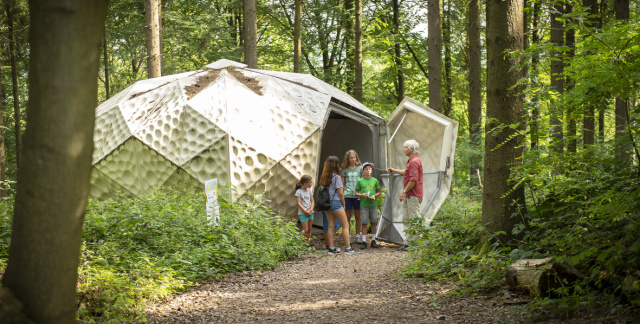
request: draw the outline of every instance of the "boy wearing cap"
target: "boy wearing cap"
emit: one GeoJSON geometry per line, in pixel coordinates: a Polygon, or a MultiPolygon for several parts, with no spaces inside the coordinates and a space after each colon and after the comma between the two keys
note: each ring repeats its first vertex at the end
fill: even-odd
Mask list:
{"type": "Polygon", "coordinates": [[[367,247],[366,240],[367,226],[370,220],[371,224],[372,239],[371,242],[371,248],[378,248],[376,241],[376,226],[378,221],[377,216],[378,208],[376,198],[381,195],[381,188],[377,179],[372,176],[374,164],[370,162],[365,162],[362,167],[363,177],[359,178],[355,188],[356,196],[360,198],[361,227],[363,236],[363,241],[360,248],[365,250],[367,247]]]}

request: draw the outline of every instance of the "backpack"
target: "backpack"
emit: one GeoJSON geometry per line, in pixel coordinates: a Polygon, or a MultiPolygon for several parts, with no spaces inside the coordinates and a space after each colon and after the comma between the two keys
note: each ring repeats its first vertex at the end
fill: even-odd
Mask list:
{"type": "MultiPolygon", "coordinates": [[[[315,201],[315,207],[316,211],[325,211],[330,209],[331,205],[331,204],[329,196],[329,188],[327,187],[320,187],[322,188],[318,191],[318,195],[315,201]]],[[[335,197],[335,192],[334,195],[335,197]]]]}

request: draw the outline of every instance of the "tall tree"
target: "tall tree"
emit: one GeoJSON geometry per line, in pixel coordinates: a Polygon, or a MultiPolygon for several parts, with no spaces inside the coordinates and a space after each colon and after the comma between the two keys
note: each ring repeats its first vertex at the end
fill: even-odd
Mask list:
{"type": "MultiPolygon", "coordinates": [[[[550,70],[551,76],[550,87],[561,95],[564,91],[564,75],[563,77],[564,65],[561,49],[564,45],[564,27],[561,19],[563,11],[563,2],[557,1],[552,3],[550,19],[550,40],[554,48],[551,53],[550,70]]],[[[552,142],[552,147],[558,152],[564,152],[563,133],[563,110],[558,101],[554,100],[551,105],[550,124],[551,124],[550,135],[552,142]]]]}
{"type": "Polygon", "coordinates": [[[12,94],[13,98],[14,120],[16,162],[16,166],[19,168],[22,157],[21,150],[22,152],[22,141],[21,118],[19,99],[18,71],[14,21],[15,15],[16,17],[17,4],[15,0],[5,0],[5,7],[7,18],[10,58],[11,64],[12,94]]]}
{"type": "Polygon", "coordinates": [[[444,5],[443,18],[443,43],[445,48],[444,51],[445,57],[444,61],[445,65],[445,76],[446,94],[443,109],[443,114],[447,116],[451,116],[452,102],[453,97],[452,90],[452,74],[451,70],[452,66],[451,49],[451,0],[444,5]]]}
{"type": "Polygon", "coordinates": [[[355,40],[355,52],[354,56],[355,62],[355,70],[354,95],[355,99],[361,102],[363,101],[363,93],[362,95],[363,88],[362,59],[363,55],[362,46],[362,0],[355,0],[355,24],[354,28],[355,40]]]}
{"type": "MultiPolygon", "coordinates": [[[[583,142],[585,147],[595,144],[595,104],[591,101],[588,100],[585,105],[583,117],[583,142]]],[[[595,25],[596,18],[595,17],[598,13],[597,0],[584,0],[583,5],[587,8],[588,18],[585,23],[586,27],[591,28],[595,25]]],[[[590,55],[588,51],[585,55],[590,55]]]]}
{"type": "Polygon", "coordinates": [[[524,189],[521,185],[515,188],[510,180],[511,168],[523,157],[522,136],[523,101],[521,97],[519,84],[523,75],[519,67],[522,60],[507,54],[507,51],[521,50],[524,46],[523,23],[523,0],[487,0],[486,8],[487,16],[486,44],[487,50],[487,95],[485,137],[485,181],[482,205],[482,222],[489,233],[504,231],[506,240],[512,239],[512,230],[515,225],[522,222],[522,218],[515,215],[524,204],[524,189]],[[512,125],[521,125],[513,129],[512,125]]]}
{"type": "Polygon", "coordinates": [[[89,188],[93,145],[94,109],[96,105],[99,56],[107,9],[108,0],[30,0],[29,7],[31,22],[30,38],[29,97],[27,112],[27,129],[24,136],[23,163],[18,171],[18,182],[8,263],[2,284],[24,305],[24,313],[36,323],[71,323],[75,321],[77,297],[76,288],[83,219],[89,188]]]}
{"type": "Polygon", "coordinates": [[[295,0],[295,6],[294,29],[294,73],[301,73],[301,28],[302,14],[301,10],[302,4],[302,0],[295,0]]]}
{"type": "MultiPolygon", "coordinates": [[[[538,93],[534,93],[532,112],[530,122],[530,136],[531,148],[535,149],[538,147],[540,111],[539,106],[538,93]]],[[[533,5],[531,37],[531,42],[534,44],[538,44],[540,40],[539,28],[538,27],[540,15],[540,0],[534,0],[533,5]]],[[[539,61],[539,54],[536,50],[531,57],[531,72],[532,76],[531,78],[536,83],[538,79],[539,61]]]]}
{"type": "MultiPolygon", "coordinates": [[[[567,110],[567,141],[568,139],[567,150],[570,152],[577,153],[577,146],[578,138],[577,136],[578,118],[577,110],[569,106],[567,110]]],[[[565,37],[565,42],[568,49],[564,63],[570,66],[575,56],[575,50],[576,46],[575,41],[575,29],[571,27],[575,22],[570,18],[566,20],[565,37]]],[[[574,81],[567,75],[565,81],[566,90],[569,91],[574,88],[574,81]]],[[[569,0],[565,4],[565,13],[569,15],[573,14],[573,6],[569,0]]]]}
{"type": "Polygon", "coordinates": [[[428,19],[427,23],[428,33],[428,65],[429,87],[429,107],[439,112],[442,112],[442,54],[442,34],[441,11],[441,0],[427,0],[427,9],[428,19]]]}
{"type": "Polygon", "coordinates": [[[109,68],[108,49],[108,45],[106,35],[106,30],[104,33],[102,46],[103,48],[103,53],[104,75],[105,96],[105,100],[110,98],[110,87],[109,68]]]}
{"type": "Polygon", "coordinates": [[[344,19],[345,30],[344,37],[344,41],[346,45],[346,55],[345,73],[346,77],[344,81],[344,89],[348,94],[353,95],[355,91],[355,79],[352,77],[355,73],[355,35],[354,22],[355,18],[354,9],[354,0],[344,0],[344,12],[345,10],[344,19]]]}
{"type": "MultiPolygon", "coordinates": [[[[5,185],[6,175],[5,167],[6,165],[5,148],[4,111],[3,77],[2,68],[2,64],[0,64],[0,197],[6,197],[6,189],[5,185]]],[[[0,51],[4,47],[3,43],[3,39],[4,38],[0,37],[0,51]]]]}
{"type": "Polygon", "coordinates": [[[393,24],[394,46],[394,60],[397,77],[396,89],[396,93],[397,103],[400,103],[404,99],[405,95],[405,84],[403,67],[400,43],[400,19],[399,0],[393,0],[393,24]]]}
{"type": "Polygon", "coordinates": [[[161,53],[160,51],[161,47],[160,32],[161,0],[145,0],[145,15],[146,27],[147,49],[147,64],[148,78],[155,78],[161,76],[161,53]]]}
{"type": "Polygon", "coordinates": [[[244,0],[244,14],[245,54],[245,62],[249,68],[257,68],[257,11],[256,0],[244,0]]]}
{"type": "MultiPolygon", "coordinates": [[[[616,144],[615,153],[615,158],[620,161],[632,162],[631,148],[631,144],[629,140],[628,125],[629,121],[627,117],[629,116],[627,99],[625,98],[616,97],[615,102],[615,140],[616,144]]],[[[617,22],[624,24],[629,20],[629,0],[615,0],[615,14],[617,22]]]]}
{"type": "MultiPolygon", "coordinates": [[[[472,144],[476,150],[480,151],[481,129],[481,121],[482,91],[481,86],[482,82],[481,77],[481,46],[480,31],[481,27],[480,22],[480,0],[470,0],[468,3],[468,23],[467,30],[469,46],[469,67],[468,74],[469,94],[468,111],[470,139],[472,144]]],[[[471,186],[479,186],[479,179],[475,175],[480,167],[480,162],[478,157],[471,156],[470,161],[470,174],[471,186]]]]}

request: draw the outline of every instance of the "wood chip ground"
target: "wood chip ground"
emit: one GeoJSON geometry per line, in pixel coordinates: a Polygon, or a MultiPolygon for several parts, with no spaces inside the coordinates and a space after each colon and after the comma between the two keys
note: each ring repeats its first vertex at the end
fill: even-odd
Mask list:
{"type": "MultiPolygon", "coordinates": [[[[150,306],[147,312],[148,323],[478,323],[524,323],[527,317],[519,310],[528,300],[524,297],[503,291],[486,296],[466,297],[444,297],[451,287],[435,283],[422,283],[417,280],[399,280],[399,271],[407,262],[410,255],[405,252],[399,252],[396,245],[381,243],[379,249],[368,248],[361,253],[332,255],[324,252],[304,253],[300,258],[285,263],[273,271],[237,273],[229,275],[219,281],[205,282],[191,290],[150,306]]],[[[625,323],[625,320],[585,313],[575,315],[568,319],[542,321],[546,323],[625,323]]],[[[321,237],[315,237],[313,243],[318,250],[325,249],[321,237]]],[[[340,241],[336,240],[338,247],[344,248],[340,241]]]]}

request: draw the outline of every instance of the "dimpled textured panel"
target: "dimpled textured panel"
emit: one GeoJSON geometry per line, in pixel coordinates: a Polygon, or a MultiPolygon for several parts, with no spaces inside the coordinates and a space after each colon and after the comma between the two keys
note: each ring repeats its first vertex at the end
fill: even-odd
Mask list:
{"type": "Polygon", "coordinates": [[[132,135],[124,119],[118,106],[115,106],[96,117],[95,123],[94,140],[93,163],[97,163],[128,139],[132,135]]]}
{"type": "Polygon", "coordinates": [[[261,178],[256,181],[254,185],[246,190],[246,193],[265,193],[265,197],[271,201],[270,204],[273,210],[288,215],[295,215],[297,212],[297,207],[296,200],[294,196],[295,190],[295,186],[299,179],[295,176],[286,168],[280,164],[277,164],[261,177],[261,178]]]}
{"type": "Polygon", "coordinates": [[[133,194],[139,197],[149,193],[154,188],[163,184],[175,170],[176,166],[136,139],[130,139],[94,167],[105,175],[128,189],[133,194]]]}
{"type": "Polygon", "coordinates": [[[225,134],[217,141],[182,166],[182,168],[194,178],[203,183],[207,180],[217,178],[220,184],[221,183],[229,182],[229,159],[228,140],[225,134]]]}
{"type": "Polygon", "coordinates": [[[195,178],[185,171],[180,169],[176,169],[176,171],[172,174],[169,177],[162,186],[165,187],[171,187],[188,188],[190,187],[200,189],[204,187],[201,181],[195,178]]]}
{"type": "Polygon", "coordinates": [[[318,127],[291,108],[291,99],[287,102],[280,101],[270,93],[260,96],[243,86],[237,85],[238,81],[231,77],[227,77],[227,112],[230,135],[275,160],[279,160],[287,154],[318,127]],[[272,140],[277,136],[277,141],[272,140]]]}
{"type": "Polygon", "coordinates": [[[133,197],[134,195],[125,187],[121,185],[100,171],[96,168],[93,168],[91,178],[90,195],[97,198],[101,199],[105,199],[111,197],[115,193],[119,192],[127,196],[133,197]]]}
{"type": "MultiPolygon", "coordinates": [[[[288,170],[298,179],[303,175],[308,175],[315,177],[318,158],[317,153],[321,135],[320,129],[319,129],[305,140],[280,162],[284,167],[288,170]]],[[[317,180],[313,182],[317,183],[317,180]]]]}
{"type": "Polygon", "coordinates": [[[226,100],[225,85],[223,73],[220,73],[217,80],[188,101],[188,105],[211,121],[223,130],[227,131],[226,104],[226,100]]]}
{"type": "Polygon", "coordinates": [[[230,181],[232,185],[236,187],[237,194],[241,195],[276,164],[276,161],[270,158],[264,154],[236,139],[232,136],[230,139],[230,169],[231,177],[230,181]]]}
{"type": "Polygon", "coordinates": [[[288,96],[292,97],[299,106],[303,114],[306,114],[316,125],[322,125],[324,122],[325,113],[332,96],[321,94],[306,87],[279,79],[274,79],[278,84],[280,89],[286,92],[288,96]]]}

